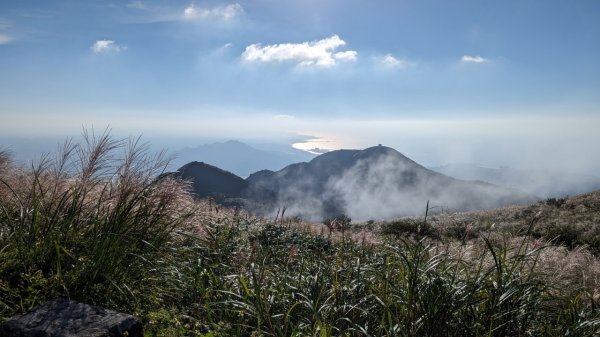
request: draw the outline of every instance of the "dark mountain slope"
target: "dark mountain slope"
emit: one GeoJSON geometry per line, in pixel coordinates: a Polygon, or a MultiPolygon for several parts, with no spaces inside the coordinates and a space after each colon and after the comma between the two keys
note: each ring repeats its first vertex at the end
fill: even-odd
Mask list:
{"type": "Polygon", "coordinates": [[[199,197],[235,198],[240,198],[246,196],[249,189],[249,183],[243,179],[237,176],[232,173],[211,165],[201,162],[194,161],[187,164],[178,169],[176,175],[181,178],[192,182],[192,187],[193,193],[199,197]]]}
{"type": "Polygon", "coordinates": [[[344,212],[355,219],[384,218],[422,213],[428,199],[434,207],[461,211],[481,209],[533,202],[537,197],[519,191],[480,182],[470,182],[454,179],[427,169],[391,148],[378,146],[362,150],[347,150],[333,151],[319,156],[309,162],[290,165],[277,172],[267,171],[258,172],[246,178],[249,183],[271,189],[277,193],[279,202],[288,206],[289,212],[316,219],[344,212]]]}
{"type": "Polygon", "coordinates": [[[202,162],[192,162],[183,166],[171,175],[190,181],[192,185],[192,193],[199,198],[210,197],[223,204],[234,206],[243,206],[247,208],[259,211],[263,210],[266,204],[270,206],[274,204],[276,200],[275,193],[262,187],[253,185],[236,175],[232,173],[202,162]]]}
{"type": "Polygon", "coordinates": [[[251,174],[246,180],[251,183],[276,191],[283,189],[288,189],[292,186],[316,193],[322,192],[324,187],[323,182],[336,175],[344,171],[354,163],[354,156],[361,152],[358,150],[336,150],[318,156],[309,162],[298,163],[289,165],[277,172],[266,170],[261,171],[251,174]]]}

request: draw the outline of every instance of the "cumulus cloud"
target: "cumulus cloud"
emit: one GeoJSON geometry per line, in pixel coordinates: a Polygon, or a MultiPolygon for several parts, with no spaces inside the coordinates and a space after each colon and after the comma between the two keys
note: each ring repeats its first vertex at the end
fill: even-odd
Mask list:
{"type": "Polygon", "coordinates": [[[124,46],[119,45],[115,44],[115,42],[111,40],[98,40],[90,47],[93,52],[97,54],[104,53],[117,53],[121,51],[126,49],[126,47],[124,46]]]}
{"type": "Polygon", "coordinates": [[[230,4],[226,6],[221,6],[210,8],[204,8],[196,7],[193,3],[184,9],[184,18],[190,20],[218,18],[219,19],[229,20],[237,16],[241,15],[244,11],[243,7],[240,4],[236,3],[234,4],[230,4]]]}
{"type": "Polygon", "coordinates": [[[4,34],[0,33],[0,45],[5,44],[7,44],[13,41],[14,40],[11,36],[4,34]]]}
{"type": "Polygon", "coordinates": [[[390,54],[386,54],[386,55],[379,57],[375,57],[375,61],[381,65],[386,68],[393,69],[403,69],[411,67],[413,67],[415,64],[409,61],[404,59],[400,59],[395,57],[390,54]]]}
{"type": "Polygon", "coordinates": [[[300,65],[306,66],[330,67],[335,65],[339,62],[349,62],[357,60],[357,52],[352,50],[335,52],[338,48],[343,46],[347,43],[337,35],[332,36],[321,40],[299,43],[287,43],[262,46],[261,44],[254,44],[247,46],[241,57],[243,61],[248,63],[255,62],[269,63],[276,62],[294,62],[300,65]]]}
{"type": "Polygon", "coordinates": [[[480,56],[463,55],[461,59],[461,62],[466,63],[473,63],[480,64],[484,63],[489,62],[489,60],[480,56]]]}

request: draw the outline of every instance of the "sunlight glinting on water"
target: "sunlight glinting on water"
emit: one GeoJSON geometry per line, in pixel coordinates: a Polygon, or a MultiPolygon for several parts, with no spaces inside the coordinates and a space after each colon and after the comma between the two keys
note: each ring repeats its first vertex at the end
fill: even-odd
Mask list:
{"type": "Polygon", "coordinates": [[[306,139],[304,141],[292,144],[292,147],[301,150],[317,155],[334,150],[345,148],[341,142],[331,138],[327,138],[315,137],[306,139]]]}

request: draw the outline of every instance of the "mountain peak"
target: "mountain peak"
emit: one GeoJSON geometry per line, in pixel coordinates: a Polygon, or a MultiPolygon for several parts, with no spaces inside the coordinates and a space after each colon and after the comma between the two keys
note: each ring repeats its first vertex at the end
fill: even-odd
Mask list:
{"type": "Polygon", "coordinates": [[[384,156],[395,159],[407,164],[424,168],[419,164],[395,149],[390,147],[384,146],[380,144],[380,145],[364,149],[357,154],[357,157],[361,159],[373,159],[378,158],[384,156]]]}
{"type": "Polygon", "coordinates": [[[433,205],[460,211],[490,208],[533,201],[537,198],[518,191],[506,189],[493,185],[457,180],[429,170],[392,148],[380,145],[360,150],[337,150],[320,155],[309,162],[290,165],[277,172],[264,171],[259,174],[252,175],[247,179],[251,183],[275,191],[278,195],[280,203],[289,206],[289,214],[297,214],[315,219],[343,213],[357,219],[389,219],[397,216],[421,214],[424,203],[430,200],[433,205]]]}
{"type": "Polygon", "coordinates": [[[203,162],[193,161],[183,166],[177,170],[179,177],[191,181],[193,189],[196,195],[200,197],[208,196],[221,197],[242,197],[248,186],[248,182],[232,173],[209,164],[203,162]]]}
{"type": "Polygon", "coordinates": [[[234,175],[234,174],[228,171],[222,169],[216,166],[208,164],[208,163],[196,161],[192,161],[184,165],[177,170],[179,172],[186,172],[190,170],[205,170],[217,172],[220,174],[230,175],[234,175]]]}
{"type": "Polygon", "coordinates": [[[339,149],[341,150],[336,150],[321,154],[316,157],[309,162],[311,164],[323,162],[344,161],[351,159],[355,155],[361,150],[355,150],[339,149]]]}
{"type": "Polygon", "coordinates": [[[224,145],[233,146],[244,148],[252,148],[251,146],[247,144],[237,140],[227,140],[227,141],[220,143],[208,144],[211,145],[220,144],[224,145]]]}

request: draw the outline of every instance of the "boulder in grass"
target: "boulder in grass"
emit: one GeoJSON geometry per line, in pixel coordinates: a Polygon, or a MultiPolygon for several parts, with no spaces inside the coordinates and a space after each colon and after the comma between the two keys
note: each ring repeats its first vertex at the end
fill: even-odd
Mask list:
{"type": "Polygon", "coordinates": [[[90,305],[64,299],[56,299],[39,306],[29,313],[16,316],[0,325],[0,337],[118,337],[122,336],[133,337],[143,337],[143,331],[141,322],[133,316],[102,308],[102,307],[90,305]]]}

